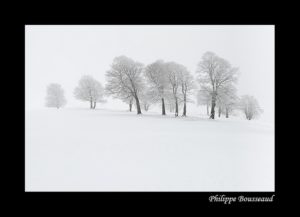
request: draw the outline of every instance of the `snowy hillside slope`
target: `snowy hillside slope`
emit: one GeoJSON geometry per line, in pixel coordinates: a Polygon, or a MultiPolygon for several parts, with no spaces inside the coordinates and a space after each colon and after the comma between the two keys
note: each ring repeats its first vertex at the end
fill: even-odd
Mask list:
{"type": "Polygon", "coordinates": [[[172,114],[163,118],[158,112],[148,112],[137,116],[135,112],[117,111],[105,109],[44,109],[26,112],[26,143],[25,148],[26,156],[26,191],[274,191],[274,126],[258,121],[248,121],[237,118],[209,120],[206,116],[194,116],[174,118],[172,114]]]}

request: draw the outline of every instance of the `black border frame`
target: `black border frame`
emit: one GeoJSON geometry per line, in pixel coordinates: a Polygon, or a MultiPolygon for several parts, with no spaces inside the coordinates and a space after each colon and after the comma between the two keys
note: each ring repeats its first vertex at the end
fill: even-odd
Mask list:
{"type": "Polygon", "coordinates": [[[112,17],[100,17],[88,16],[90,17],[60,16],[49,17],[43,16],[38,17],[31,17],[24,20],[19,27],[23,42],[19,45],[23,46],[23,54],[22,58],[23,62],[24,100],[24,127],[23,136],[24,142],[22,150],[23,155],[22,160],[24,164],[22,170],[23,179],[22,192],[26,198],[36,199],[37,198],[59,198],[64,199],[72,197],[78,198],[111,199],[153,199],[157,200],[176,199],[201,202],[202,205],[215,206],[238,206],[247,207],[258,206],[263,207],[265,206],[270,207],[278,206],[281,193],[280,190],[280,183],[279,178],[280,174],[278,165],[280,160],[279,156],[280,150],[278,143],[279,140],[278,127],[279,118],[275,109],[275,188],[275,192],[26,192],[25,189],[25,25],[275,25],[275,52],[274,57],[275,61],[275,108],[277,107],[278,90],[276,92],[276,87],[278,82],[276,73],[278,72],[278,43],[279,37],[278,37],[281,27],[281,23],[275,22],[273,18],[265,16],[249,17],[239,18],[238,20],[234,17],[217,17],[218,21],[194,16],[176,17],[172,16],[142,17],[123,17],[117,21],[112,17]],[[232,197],[237,197],[241,195],[252,197],[269,197],[275,194],[274,202],[253,202],[243,203],[237,202],[229,205],[218,202],[210,203],[208,197],[214,195],[224,195],[232,197]],[[206,23],[202,21],[206,19],[206,23]]]}

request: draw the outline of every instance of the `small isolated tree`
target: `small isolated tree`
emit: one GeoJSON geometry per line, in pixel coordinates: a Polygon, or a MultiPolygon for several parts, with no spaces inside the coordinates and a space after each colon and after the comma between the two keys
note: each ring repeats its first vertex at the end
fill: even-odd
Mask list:
{"type": "Polygon", "coordinates": [[[260,107],[257,100],[252,96],[247,95],[243,95],[240,100],[239,104],[240,108],[244,113],[247,120],[250,120],[259,116],[263,111],[260,107]]]}
{"type": "Polygon", "coordinates": [[[219,57],[215,54],[211,52],[206,52],[203,56],[201,60],[198,65],[199,81],[200,85],[203,90],[211,91],[211,97],[212,95],[211,104],[211,111],[210,118],[213,119],[215,118],[215,109],[217,97],[220,88],[229,84],[235,83],[237,80],[237,73],[238,69],[231,66],[228,61],[224,59],[219,57]]]}
{"type": "Polygon", "coordinates": [[[57,109],[64,106],[66,104],[66,100],[64,95],[64,91],[61,86],[62,85],[55,83],[51,83],[47,88],[46,105],[48,107],[56,107],[57,109]]]}
{"type": "Polygon", "coordinates": [[[114,98],[118,98],[122,100],[132,97],[135,101],[137,110],[137,114],[142,114],[141,110],[140,101],[139,97],[143,89],[144,85],[143,79],[141,75],[143,67],[141,63],[135,61],[125,56],[119,56],[114,59],[110,70],[106,72],[106,76],[107,84],[105,88],[107,94],[113,96],[114,98]]]}
{"type": "Polygon", "coordinates": [[[165,102],[169,84],[168,81],[168,76],[166,68],[166,64],[161,60],[160,60],[148,65],[145,69],[144,73],[149,86],[150,90],[155,98],[152,99],[155,101],[161,101],[162,111],[162,115],[166,115],[165,102]]]}
{"type": "Polygon", "coordinates": [[[194,79],[193,77],[188,70],[184,67],[182,67],[182,69],[179,73],[180,88],[181,90],[183,106],[183,112],[182,116],[186,116],[187,110],[187,102],[190,101],[189,97],[192,93],[195,88],[194,79]]]}
{"type": "Polygon", "coordinates": [[[80,80],[78,85],[79,86],[75,88],[74,93],[75,97],[80,100],[90,102],[90,109],[95,109],[96,107],[96,103],[99,102],[105,102],[103,98],[104,96],[104,90],[102,84],[96,80],[91,76],[87,75],[84,75],[80,80]]]}

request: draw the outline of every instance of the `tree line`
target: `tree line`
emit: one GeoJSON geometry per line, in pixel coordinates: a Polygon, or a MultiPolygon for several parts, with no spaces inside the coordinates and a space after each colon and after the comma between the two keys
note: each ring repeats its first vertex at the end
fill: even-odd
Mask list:
{"type": "MultiPolygon", "coordinates": [[[[105,103],[104,96],[110,96],[120,100],[129,105],[129,112],[134,105],[138,115],[142,113],[142,109],[146,111],[154,104],[159,104],[161,108],[161,115],[166,115],[168,111],[174,113],[175,117],[179,116],[180,107],[182,107],[182,116],[187,116],[187,103],[192,101],[190,96],[197,95],[197,99],[198,105],[206,105],[207,110],[207,114],[211,119],[215,119],[217,113],[219,117],[224,113],[226,118],[236,109],[242,110],[245,115],[246,119],[250,120],[258,116],[262,111],[256,99],[253,96],[245,95],[238,98],[236,86],[238,79],[239,71],[237,67],[233,67],[228,61],[212,52],[205,52],[197,66],[196,75],[196,79],[184,65],[174,62],[166,62],[162,60],[158,60],[148,65],[143,64],[125,56],[121,56],[114,58],[109,70],[105,73],[106,83],[105,87],[91,76],[86,75],[81,78],[77,86],[74,90],[74,95],[78,100],[87,101],[90,105],[90,109],[96,109],[96,102],[105,103]]],[[[62,87],[58,84],[50,84],[47,89],[46,106],[59,108],[65,105],[66,101],[62,87]]]]}

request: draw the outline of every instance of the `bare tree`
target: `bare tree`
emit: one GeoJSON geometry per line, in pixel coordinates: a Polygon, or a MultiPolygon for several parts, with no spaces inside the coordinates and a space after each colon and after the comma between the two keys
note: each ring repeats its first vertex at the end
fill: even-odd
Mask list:
{"type": "Polygon", "coordinates": [[[171,91],[175,105],[175,117],[179,116],[178,115],[179,109],[179,92],[178,90],[180,86],[180,73],[186,70],[184,66],[174,62],[168,62],[167,64],[166,62],[166,67],[167,71],[168,79],[170,86],[171,91]]]}
{"type": "Polygon", "coordinates": [[[168,89],[169,84],[168,81],[168,76],[167,72],[166,65],[162,60],[158,60],[158,61],[148,65],[145,69],[144,73],[149,85],[150,85],[150,89],[156,94],[153,95],[157,97],[158,98],[154,100],[161,100],[162,110],[162,115],[166,115],[165,103],[165,99],[168,89]]]}
{"type": "Polygon", "coordinates": [[[215,118],[215,109],[218,91],[221,87],[237,81],[237,73],[238,69],[231,66],[228,61],[224,59],[219,57],[215,54],[211,52],[206,52],[203,56],[201,60],[198,65],[199,81],[200,85],[203,90],[211,91],[211,97],[212,95],[211,104],[211,111],[210,118],[213,119],[215,118]]]}
{"type": "Polygon", "coordinates": [[[247,120],[250,120],[254,118],[259,116],[263,111],[260,107],[257,100],[252,96],[247,95],[243,95],[240,100],[239,103],[240,108],[244,113],[245,115],[247,120]]]}
{"type": "Polygon", "coordinates": [[[119,56],[114,59],[110,70],[106,72],[106,76],[107,84],[105,88],[106,89],[106,93],[116,98],[123,99],[132,97],[135,101],[137,110],[137,114],[142,114],[140,104],[139,96],[143,88],[144,84],[143,79],[141,75],[143,67],[141,63],[135,61],[125,56],[119,56]]]}
{"type": "Polygon", "coordinates": [[[237,88],[231,84],[224,86],[220,89],[219,97],[218,98],[220,101],[223,108],[223,112],[225,113],[225,117],[228,118],[229,118],[229,114],[236,108],[237,108],[238,103],[237,88]]]}
{"type": "Polygon", "coordinates": [[[183,105],[183,112],[182,116],[186,116],[187,110],[187,102],[190,101],[189,97],[192,93],[195,88],[194,78],[193,77],[190,73],[185,67],[181,67],[181,71],[179,71],[179,78],[181,89],[183,105]]]}
{"type": "Polygon", "coordinates": [[[236,92],[237,94],[237,89],[231,84],[224,86],[223,87],[219,89],[219,92],[217,98],[217,102],[219,109],[219,118],[221,115],[221,113],[225,113],[226,118],[229,118],[229,115],[237,105],[238,99],[236,92]]]}
{"type": "Polygon", "coordinates": [[[56,107],[57,109],[65,105],[66,104],[66,100],[64,95],[64,91],[61,86],[62,85],[55,83],[51,83],[47,88],[46,105],[48,107],[56,107]]]}
{"type": "Polygon", "coordinates": [[[85,101],[89,101],[90,103],[90,107],[91,109],[95,109],[96,107],[96,103],[99,102],[105,102],[103,98],[104,94],[104,90],[101,84],[101,83],[96,80],[91,76],[87,75],[84,75],[80,80],[78,85],[79,86],[75,88],[74,93],[75,97],[80,100],[85,101]]]}
{"type": "Polygon", "coordinates": [[[145,87],[141,93],[140,96],[141,94],[141,104],[144,110],[147,111],[149,110],[150,106],[156,102],[158,98],[157,97],[157,92],[154,90],[148,87],[145,87]]]}
{"type": "Polygon", "coordinates": [[[175,111],[175,102],[172,94],[168,94],[165,98],[165,100],[166,110],[168,107],[169,112],[172,113],[175,111]]]}
{"type": "Polygon", "coordinates": [[[101,83],[95,80],[95,85],[94,87],[95,89],[93,98],[94,100],[93,110],[94,109],[96,108],[96,104],[97,102],[100,103],[104,103],[107,101],[105,100],[104,99],[104,89],[101,83]]]}

